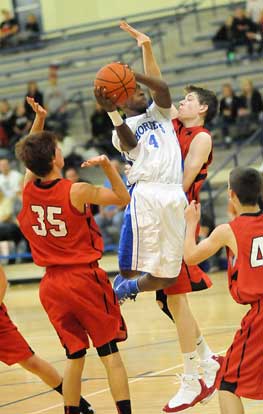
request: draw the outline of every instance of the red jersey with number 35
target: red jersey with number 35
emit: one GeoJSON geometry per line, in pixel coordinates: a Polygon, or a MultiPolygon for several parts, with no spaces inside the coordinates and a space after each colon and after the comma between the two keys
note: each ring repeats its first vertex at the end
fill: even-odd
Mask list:
{"type": "Polygon", "coordinates": [[[252,303],[263,299],[263,214],[261,211],[257,213],[242,214],[229,223],[236,239],[238,251],[237,257],[234,256],[230,249],[227,248],[228,260],[228,275],[230,292],[235,301],[242,304],[252,303]]]}
{"type": "MultiPolygon", "coordinates": [[[[211,135],[209,131],[202,126],[188,127],[184,127],[182,123],[177,119],[173,119],[172,121],[180,146],[183,160],[185,160],[187,155],[189,151],[190,146],[194,138],[201,132],[205,132],[211,135]]],[[[187,192],[187,196],[189,203],[193,200],[199,201],[199,193],[204,182],[207,176],[209,164],[212,162],[212,151],[211,151],[208,158],[208,162],[204,163],[194,181],[191,186],[187,192]]]]}
{"type": "Polygon", "coordinates": [[[89,206],[87,205],[84,213],[80,213],[77,209],[72,206],[70,199],[70,192],[72,181],[65,179],[59,179],[49,182],[42,182],[39,180],[29,182],[23,190],[23,202],[22,209],[18,216],[20,227],[22,232],[29,242],[31,249],[33,260],[37,265],[45,267],[56,265],[70,265],[86,263],[91,263],[101,258],[103,249],[103,241],[101,235],[93,217],[89,206]]]}

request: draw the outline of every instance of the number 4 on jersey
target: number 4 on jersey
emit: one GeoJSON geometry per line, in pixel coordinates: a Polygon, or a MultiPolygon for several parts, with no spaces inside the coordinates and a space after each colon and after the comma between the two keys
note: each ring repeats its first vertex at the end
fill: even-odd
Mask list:
{"type": "Polygon", "coordinates": [[[251,265],[251,267],[255,268],[256,267],[263,266],[263,237],[256,237],[258,238],[254,238],[252,242],[251,255],[250,259],[251,265]]]}
{"type": "Polygon", "coordinates": [[[156,148],[160,148],[159,147],[158,143],[154,134],[151,134],[149,138],[149,145],[153,145],[155,149],[156,148]]]}

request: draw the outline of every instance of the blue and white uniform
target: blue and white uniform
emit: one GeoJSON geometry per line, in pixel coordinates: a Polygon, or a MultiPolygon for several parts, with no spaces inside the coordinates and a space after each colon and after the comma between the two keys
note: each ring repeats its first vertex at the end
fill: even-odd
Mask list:
{"type": "Polygon", "coordinates": [[[180,271],[183,253],[183,245],[185,230],[184,209],[187,203],[182,186],[183,171],[180,146],[170,118],[170,110],[159,108],[154,102],[144,114],[128,118],[126,122],[135,135],[138,141],[137,147],[128,152],[123,152],[116,131],[113,131],[113,145],[124,154],[125,158],[133,163],[128,175],[128,180],[131,185],[131,203],[126,209],[121,233],[119,249],[119,265],[121,270],[136,270],[150,273],[156,277],[176,277],[180,271]]]}

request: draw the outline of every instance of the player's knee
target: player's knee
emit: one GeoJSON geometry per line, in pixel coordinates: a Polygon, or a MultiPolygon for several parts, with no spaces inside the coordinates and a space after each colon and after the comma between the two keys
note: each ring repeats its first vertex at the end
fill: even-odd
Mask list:
{"type": "Polygon", "coordinates": [[[23,367],[24,368],[29,371],[33,373],[37,373],[39,372],[41,368],[41,364],[40,359],[35,355],[30,356],[27,360],[23,361],[20,363],[23,367]]]}
{"type": "Polygon", "coordinates": [[[108,356],[112,354],[118,353],[118,348],[117,344],[115,340],[113,340],[101,346],[96,348],[97,352],[100,357],[104,357],[108,356]]]}

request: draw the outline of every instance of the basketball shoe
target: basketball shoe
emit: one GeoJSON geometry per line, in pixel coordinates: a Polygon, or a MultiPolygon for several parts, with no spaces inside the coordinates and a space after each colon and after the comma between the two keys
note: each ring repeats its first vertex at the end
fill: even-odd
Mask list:
{"type": "Polygon", "coordinates": [[[202,360],[200,365],[203,370],[203,378],[205,383],[207,387],[210,391],[210,395],[212,396],[216,389],[216,383],[217,377],[221,368],[223,364],[224,358],[223,356],[215,355],[214,355],[209,358],[205,360],[202,360]]]}
{"type": "Polygon", "coordinates": [[[127,299],[131,299],[135,300],[136,297],[139,291],[138,284],[138,280],[136,279],[127,279],[122,276],[119,273],[115,278],[113,282],[113,288],[116,295],[120,304],[121,304],[127,299]]]}
{"type": "Polygon", "coordinates": [[[179,389],[175,396],[167,403],[163,409],[164,412],[171,413],[181,412],[188,409],[192,407],[198,403],[203,402],[209,395],[209,390],[202,379],[195,375],[191,375],[182,374],[182,376],[178,375],[181,379],[181,384],[179,389]]]}

